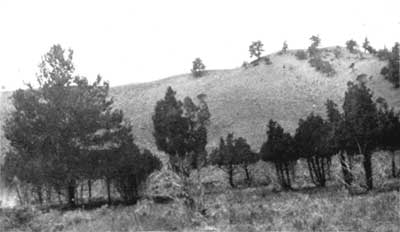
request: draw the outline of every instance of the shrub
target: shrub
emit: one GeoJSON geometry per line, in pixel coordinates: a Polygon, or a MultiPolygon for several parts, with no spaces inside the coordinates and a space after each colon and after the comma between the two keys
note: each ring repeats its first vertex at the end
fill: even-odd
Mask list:
{"type": "Polygon", "coordinates": [[[352,53],[356,53],[357,51],[357,49],[358,45],[356,41],[351,39],[352,40],[348,40],[346,43],[346,48],[352,53]]]}
{"type": "Polygon", "coordinates": [[[316,57],[314,57],[309,60],[310,65],[316,69],[318,71],[327,75],[328,76],[332,76],[336,74],[336,72],[335,70],[329,62],[327,61],[322,60],[322,58],[318,56],[316,57]]]}
{"type": "Polygon", "coordinates": [[[251,67],[250,63],[249,63],[246,61],[244,61],[241,67],[245,69],[247,69],[251,67]]]}
{"type": "Polygon", "coordinates": [[[300,50],[296,51],[295,55],[298,60],[306,60],[308,58],[307,53],[303,50],[300,50]]]}

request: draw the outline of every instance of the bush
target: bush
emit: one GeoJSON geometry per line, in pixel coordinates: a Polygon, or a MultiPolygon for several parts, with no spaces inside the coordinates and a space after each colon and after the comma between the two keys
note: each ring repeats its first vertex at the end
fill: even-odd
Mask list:
{"type": "Polygon", "coordinates": [[[356,53],[357,51],[358,44],[357,43],[355,40],[348,40],[346,43],[346,48],[352,53],[356,53]]]}
{"type": "Polygon", "coordinates": [[[303,50],[300,50],[296,51],[295,55],[298,60],[306,60],[308,58],[307,53],[303,50]]]}
{"type": "Polygon", "coordinates": [[[245,69],[247,69],[251,67],[251,65],[246,61],[244,61],[241,67],[245,69]]]}
{"type": "Polygon", "coordinates": [[[335,70],[329,62],[327,61],[322,60],[321,57],[317,56],[318,57],[313,57],[313,58],[309,60],[310,65],[316,69],[318,71],[327,75],[328,76],[332,76],[336,74],[336,72],[335,70]]]}
{"type": "Polygon", "coordinates": [[[260,57],[259,59],[255,60],[250,63],[251,66],[258,66],[260,64],[264,64],[268,65],[272,64],[272,63],[269,57],[267,56],[263,56],[265,57],[260,57]]]}

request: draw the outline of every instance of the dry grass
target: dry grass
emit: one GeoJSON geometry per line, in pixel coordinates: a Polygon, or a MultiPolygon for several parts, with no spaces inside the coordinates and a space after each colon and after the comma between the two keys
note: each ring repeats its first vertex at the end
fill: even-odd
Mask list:
{"type": "Polygon", "coordinates": [[[213,231],[400,231],[400,193],[395,191],[377,194],[373,193],[366,195],[351,197],[339,189],[332,187],[327,189],[315,189],[308,192],[287,192],[273,193],[265,188],[255,188],[231,191],[207,196],[207,209],[204,216],[179,203],[161,204],[156,204],[145,201],[135,206],[110,208],[104,207],[91,211],[83,211],[79,210],[63,212],[57,211],[52,211],[45,213],[29,209],[10,212],[4,210],[0,212],[0,231],[83,231],[87,232],[116,231],[146,231],[150,230],[185,231],[204,231],[207,227],[213,231]]]}

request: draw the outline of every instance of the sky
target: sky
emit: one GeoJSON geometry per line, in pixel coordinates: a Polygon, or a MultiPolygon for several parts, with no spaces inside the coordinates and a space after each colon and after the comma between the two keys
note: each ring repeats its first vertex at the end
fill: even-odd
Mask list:
{"type": "Polygon", "coordinates": [[[250,61],[248,47],[252,41],[261,40],[264,44],[264,54],[278,51],[286,39],[290,49],[309,47],[311,35],[320,35],[322,47],[344,45],[347,40],[354,39],[361,45],[366,35],[374,48],[392,47],[395,41],[400,41],[400,0],[359,1],[341,0],[291,0],[262,1],[250,0],[239,1],[231,0],[159,0],[127,1],[117,0],[107,1],[71,0],[67,1],[49,0],[0,0],[0,89],[11,90],[24,87],[24,83],[35,83],[41,57],[48,51],[53,44],[61,44],[64,48],[73,50],[76,73],[93,81],[99,73],[112,86],[153,81],[175,75],[190,72],[192,62],[196,57],[200,57],[208,69],[226,69],[238,67],[245,61],[250,61]]]}

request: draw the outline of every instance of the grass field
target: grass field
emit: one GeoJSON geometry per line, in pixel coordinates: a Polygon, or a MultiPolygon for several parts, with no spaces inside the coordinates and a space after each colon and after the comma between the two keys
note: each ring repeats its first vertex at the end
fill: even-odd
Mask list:
{"type": "Polygon", "coordinates": [[[87,232],[116,231],[141,231],[145,230],[168,231],[174,230],[181,231],[400,231],[400,194],[397,190],[378,194],[373,192],[365,195],[357,196],[350,196],[344,191],[334,186],[326,189],[312,189],[300,191],[274,193],[263,187],[230,191],[223,193],[207,195],[205,203],[208,207],[204,214],[197,213],[181,203],[155,204],[145,200],[134,206],[122,207],[123,206],[103,207],[89,211],[80,210],[64,211],[52,210],[45,212],[27,208],[10,210],[4,209],[0,211],[0,231],[83,231],[87,232]]]}

